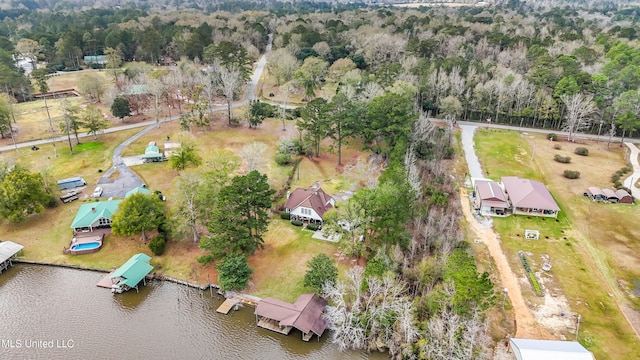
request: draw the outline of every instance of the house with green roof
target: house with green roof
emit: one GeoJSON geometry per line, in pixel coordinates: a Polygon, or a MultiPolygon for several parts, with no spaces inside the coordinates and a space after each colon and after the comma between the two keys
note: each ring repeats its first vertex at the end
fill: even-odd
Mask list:
{"type": "Polygon", "coordinates": [[[96,64],[99,65],[104,65],[108,63],[107,58],[103,55],[95,55],[93,56],[84,56],[83,59],[85,64],[88,65],[96,64]]]}
{"type": "Polygon", "coordinates": [[[141,281],[146,285],[145,277],[154,269],[149,263],[151,257],[143,253],[139,253],[134,255],[124,264],[114,272],[110,276],[113,284],[112,289],[112,293],[121,293],[134,287],[138,292],[138,286],[141,281]]]}
{"type": "Polygon", "coordinates": [[[136,187],[132,189],[125,194],[125,198],[127,198],[132,195],[135,194],[140,193],[145,195],[150,194],[151,194],[151,191],[145,187],[136,187]]]}
{"type": "Polygon", "coordinates": [[[81,205],[71,225],[75,232],[79,232],[94,231],[94,229],[105,228],[111,228],[112,217],[122,200],[118,199],[116,200],[110,200],[98,202],[94,202],[81,205]]]}

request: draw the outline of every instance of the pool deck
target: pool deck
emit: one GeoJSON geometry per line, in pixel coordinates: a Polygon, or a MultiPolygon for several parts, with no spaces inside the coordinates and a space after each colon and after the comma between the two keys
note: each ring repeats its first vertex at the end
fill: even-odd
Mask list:
{"type": "Polygon", "coordinates": [[[92,253],[99,251],[102,247],[104,238],[104,232],[99,232],[97,233],[77,233],[72,239],[68,248],[65,247],[63,250],[63,254],[80,255],[92,253]],[[80,249],[74,250],[73,247],[79,245],[88,243],[98,243],[99,246],[87,249],[80,249]]]}
{"type": "Polygon", "coordinates": [[[101,280],[97,283],[98,288],[99,287],[111,289],[113,284],[111,279],[111,275],[116,271],[114,270],[113,270],[101,280]]]}

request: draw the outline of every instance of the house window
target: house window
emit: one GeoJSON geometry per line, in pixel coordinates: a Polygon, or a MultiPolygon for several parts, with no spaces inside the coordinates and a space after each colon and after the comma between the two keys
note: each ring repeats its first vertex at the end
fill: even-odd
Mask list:
{"type": "Polygon", "coordinates": [[[306,208],[302,208],[301,211],[302,214],[305,215],[311,215],[311,210],[306,208]]]}
{"type": "Polygon", "coordinates": [[[99,225],[109,225],[111,223],[110,219],[102,218],[100,218],[99,221],[99,225]]]}

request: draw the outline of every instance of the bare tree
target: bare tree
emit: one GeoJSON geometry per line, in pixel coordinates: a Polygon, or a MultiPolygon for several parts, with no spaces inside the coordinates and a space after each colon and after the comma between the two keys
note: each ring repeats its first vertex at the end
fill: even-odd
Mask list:
{"type": "Polygon", "coordinates": [[[222,87],[222,91],[226,99],[228,112],[228,122],[230,126],[232,124],[231,105],[233,101],[234,97],[242,83],[242,76],[241,72],[236,69],[232,68],[224,67],[220,67],[220,78],[222,87]]]}
{"type": "Polygon", "coordinates": [[[197,243],[199,239],[198,225],[200,220],[201,209],[202,203],[199,198],[200,189],[203,183],[201,179],[194,176],[186,175],[180,177],[178,187],[180,195],[174,218],[176,222],[178,232],[183,233],[190,233],[193,237],[194,243],[197,243]]]}
{"type": "Polygon", "coordinates": [[[245,169],[246,173],[256,170],[260,171],[261,166],[265,157],[264,155],[268,148],[264,143],[257,142],[253,142],[243,147],[240,151],[240,156],[245,164],[245,169]]]}
{"type": "Polygon", "coordinates": [[[581,92],[573,95],[564,94],[560,97],[562,102],[566,105],[566,120],[563,126],[562,130],[568,132],[568,141],[574,141],[574,134],[589,126],[591,121],[590,117],[596,112],[596,106],[592,100],[592,96],[588,95],[583,95],[581,92]]]}

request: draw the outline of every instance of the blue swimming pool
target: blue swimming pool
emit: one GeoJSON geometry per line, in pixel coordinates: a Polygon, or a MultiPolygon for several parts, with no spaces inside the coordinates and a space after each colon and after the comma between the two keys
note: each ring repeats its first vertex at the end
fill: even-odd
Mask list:
{"type": "Polygon", "coordinates": [[[84,250],[96,249],[100,247],[102,243],[98,242],[88,242],[90,243],[86,243],[76,244],[71,246],[71,250],[75,251],[84,250]]]}

